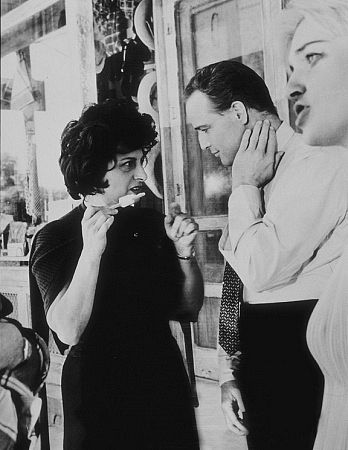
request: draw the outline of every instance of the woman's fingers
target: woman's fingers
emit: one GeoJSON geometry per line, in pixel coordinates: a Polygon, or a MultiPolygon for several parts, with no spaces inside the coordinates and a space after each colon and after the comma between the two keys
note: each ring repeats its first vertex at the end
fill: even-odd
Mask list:
{"type": "Polygon", "coordinates": [[[198,224],[191,218],[186,215],[186,213],[181,212],[180,206],[177,204],[172,204],[168,214],[166,217],[164,222],[167,234],[170,239],[176,242],[185,236],[186,243],[193,241],[197,233],[198,228],[198,224]]]}
{"type": "Polygon", "coordinates": [[[99,232],[106,233],[112,224],[114,220],[115,216],[109,216],[100,227],[99,230],[99,232]]]}
{"type": "Polygon", "coordinates": [[[101,233],[106,232],[110,227],[114,220],[114,215],[105,214],[105,212],[95,207],[91,207],[89,205],[84,214],[82,221],[82,225],[84,232],[85,239],[88,237],[93,239],[93,236],[98,237],[101,233]]]}
{"type": "Polygon", "coordinates": [[[177,239],[181,236],[179,234],[179,230],[182,220],[183,220],[183,216],[181,215],[179,215],[175,217],[173,221],[169,226],[170,226],[170,233],[173,238],[177,239]]]}
{"type": "Polygon", "coordinates": [[[82,220],[87,224],[87,223],[90,225],[94,225],[104,217],[106,219],[105,220],[112,215],[115,215],[119,212],[116,210],[107,210],[104,208],[89,206],[88,206],[85,212],[82,220]]]}
{"type": "Polygon", "coordinates": [[[197,230],[198,230],[198,224],[192,219],[184,215],[180,215],[175,218],[172,228],[172,232],[175,237],[178,238],[189,235],[190,234],[197,230]]]}
{"type": "Polygon", "coordinates": [[[198,224],[191,219],[192,218],[185,218],[183,219],[179,227],[177,234],[181,236],[186,235],[188,235],[194,231],[198,229],[198,224]]]}
{"type": "Polygon", "coordinates": [[[99,215],[97,220],[93,225],[94,229],[98,232],[101,227],[111,216],[107,216],[103,214],[99,215]]]}
{"type": "Polygon", "coordinates": [[[87,221],[90,220],[97,212],[98,214],[98,208],[96,207],[91,206],[87,206],[87,207],[84,213],[82,221],[87,221]]]}
{"type": "Polygon", "coordinates": [[[191,220],[189,220],[189,221],[185,227],[182,232],[184,236],[185,234],[186,236],[191,234],[199,229],[199,227],[197,223],[191,220]]]}

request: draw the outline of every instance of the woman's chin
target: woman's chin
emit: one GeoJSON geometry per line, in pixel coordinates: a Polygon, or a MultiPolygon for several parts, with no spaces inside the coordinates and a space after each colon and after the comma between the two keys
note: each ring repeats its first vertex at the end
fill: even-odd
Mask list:
{"type": "Polygon", "coordinates": [[[332,147],[333,146],[344,146],[344,142],[337,133],[329,133],[328,130],[325,130],[325,133],[313,132],[314,133],[307,132],[304,129],[302,136],[305,143],[310,146],[332,147]]]}
{"type": "Polygon", "coordinates": [[[305,143],[306,144],[310,146],[319,146],[328,145],[323,142],[327,142],[328,137],[324,135],[326,134],[321,133],[310,127],[304,127],[302,130],[302,138],[305,143]]]}

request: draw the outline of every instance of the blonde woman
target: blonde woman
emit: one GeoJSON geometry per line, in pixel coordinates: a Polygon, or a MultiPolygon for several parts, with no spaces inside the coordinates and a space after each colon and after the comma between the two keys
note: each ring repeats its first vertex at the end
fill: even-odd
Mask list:
{"type": "MultiPolygon", "coordinates": [[[[329,146],[328,151],[338,151],[337,146],[348,148],[348,0],[294,0],[288,5],[283,17],[284,40],[288,50],[289,71],[288,90],[289,98],[294,101],[294,110],[297,116],[296,125],[302,130],[304,139],[308,144],[318,146],[329,146]]],[[[314,450],[348,450],[348,241],[343,256],[332,262],[333,274],[312,315],[307,329],[307,339],[310,350],[320,366],[325,378],[325,388],[322,408],[314,450]]]]}

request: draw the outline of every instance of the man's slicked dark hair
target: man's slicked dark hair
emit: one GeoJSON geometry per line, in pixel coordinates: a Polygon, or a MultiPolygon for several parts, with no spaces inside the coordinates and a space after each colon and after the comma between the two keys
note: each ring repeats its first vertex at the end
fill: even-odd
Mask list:
{"type": "Polygon", "coordinates": [[[216,111],[221,112],[228,110],[234,101],[240,101],[248,108],[254,109],[260,112],[266,112],[273,115],[277,115],[277,111],[274,105],[265,82],[255,71],[241,63],[231,60],[220,61],[199,69],[191,79],[185,89],[185,98],[187,99],[197,90],[207,95],[210,99],[215,107],[216,111]]]}
{"type": "Polygon", "coordinates": [[[100,104],[92,104],[84,109],[79,120],[74,120],[68,123],[62,134],[61,141],[61,153],[59,161],[67,189],[72,198],[79,199],[81,195],[94,194],[102,191],[109,185],[103,180],[108,168],[108,164],[112,161],[116,164],[117,154],[123,154],[141,149],[145,155],[156,143],[157,134],[152,117],[146,114],[139,113],[134,102],[109,100],[100,104]]]}

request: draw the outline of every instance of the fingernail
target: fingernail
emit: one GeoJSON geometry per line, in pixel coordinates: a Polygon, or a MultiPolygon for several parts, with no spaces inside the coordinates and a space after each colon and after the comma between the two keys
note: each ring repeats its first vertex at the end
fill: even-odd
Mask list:
{"type": "Polygon", "coordinates": [[[270,124],[270,121],[267,119],[265,119],[264,122],[267,126],[268,125],[270,124]]]}

